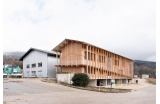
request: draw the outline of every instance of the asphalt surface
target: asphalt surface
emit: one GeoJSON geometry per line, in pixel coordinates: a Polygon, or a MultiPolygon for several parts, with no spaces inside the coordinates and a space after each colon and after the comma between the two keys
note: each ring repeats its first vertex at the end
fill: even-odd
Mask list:
{"type": "Polygon", "coordinates": [[[156,86],[154,85],[150,85],[144,88],[134,91],[126,93],[106,93],[89,91],[71,88],[56,84],[52,83],[41,82],[39,79],[3,79],[3,103],[6,104],[156,104],[156,86]]]}

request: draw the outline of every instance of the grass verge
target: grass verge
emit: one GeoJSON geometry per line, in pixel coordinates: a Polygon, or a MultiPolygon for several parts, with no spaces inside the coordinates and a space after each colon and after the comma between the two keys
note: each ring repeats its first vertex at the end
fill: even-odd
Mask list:
{"type": "Polygon", "coordinates": [[[149,79],[146,79],[148,83],[155,85],[156,85],[156,79],[152,78],[147,78],[149,79]]]}

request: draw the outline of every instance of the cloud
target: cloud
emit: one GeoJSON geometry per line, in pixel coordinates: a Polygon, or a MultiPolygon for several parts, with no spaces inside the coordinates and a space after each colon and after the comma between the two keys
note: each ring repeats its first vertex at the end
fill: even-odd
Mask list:
{"type": "Polygon", "coordinates": [[[136,0],[132,1],[126,0],[111,0],[113,1],[105,0],[13,0],[5,0],[4,3],[4,40],[8,40],[4,42],[4,51],[20,50],[27,51],[30,47],[34,47],[43,49],[50,50],[60,43],[63,39],[68,38],[84,41],[95,45],[100,47],[134,59],[148,60],[150,59],[155,60],[154,56],[155,56],[156,45],[155,40],[156,40],[155,25],[156,17],[155,0],[136,0]]]}

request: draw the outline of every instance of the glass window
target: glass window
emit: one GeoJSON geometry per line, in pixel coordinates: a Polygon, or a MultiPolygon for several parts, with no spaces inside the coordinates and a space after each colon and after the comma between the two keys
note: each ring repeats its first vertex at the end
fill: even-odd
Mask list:
{"type": "Polygon", "coordinates": [[[86,50],[84,54],[86,55],[84,55],[84,59],[87,59],[87,53],[86,50]]]}
{"type": "Polygon", "coordinates": [[[88,72],[90,75],[90,67],[88,67],[88,72]]]}
{"type": "Polygon", "coordinates": [[[30,68],[30,66],[31,65],[27,64],[26,68],[30,68]]]}
{"type": "Polygon", "coordinates": [[[33,65],[32,63],[32,68],[35,68],[36,66],[35,62],[33,65]]]}
{"type": "Polygon", "coordinates": [[[36,71],[32,71],[32,76],[35,76],[36,75],[36,71]]]}
{"type": "Polygon", "coordinates": [[[40,62],[39,64],[38,62],[38,67],[42,67],[42,62],[40,62]]]}
{"type": "Polygon", "coordinates": [[[88,68],[84,67],[84,73],[87,73],[87,69],[88,68]]]}
{"type": "Polygon", "coordinates": [[[101,56],[99,54],[99,62],[101,62],[101,56]]]}
{"type": "Polygon", "coordinates": [[[91,54],[91,62],[92,60],[92,52],[91,54]]]}
{"type": "Polygon", "coordinates": [[[88,52],[88,60],[90,60],[90,52],[88,52]]]}

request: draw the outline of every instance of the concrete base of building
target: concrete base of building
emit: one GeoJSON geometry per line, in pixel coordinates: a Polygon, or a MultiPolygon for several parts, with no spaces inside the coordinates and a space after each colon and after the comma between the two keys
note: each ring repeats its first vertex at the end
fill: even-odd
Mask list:
{"type": "MultiPolygon", "coordinates": [[[[88,86],[111,86],[111,82],[116,82],[115,81],[114,79],[110,80],[112,79],[90,79],[88,86]]],[[[113,83],[112,86],[116,85],[113,83]]]]}
{"type": "Polygon", "coordinates": [[[124,84],[127,84],[131,83],[130,79],[90,79],[88,86],[112,86],[124,84]],[[112,83],[112,84],[111,85],[111,83],[112,83]]]}
{"type": "Polygon", "coordinates": [[[56,78],[57,76],[57,82],[62,82],[70,84],[72,84],[72,81],[71,80],[74,75],[74,73],[61,73],[57,74],[56,78]]]}
{"type": "Polygon", "coordinates": [[[97,79],[90,79],[89,82],[88,86],[97,86],[97,79]]]}

